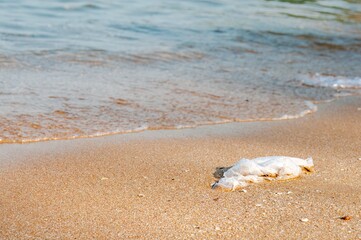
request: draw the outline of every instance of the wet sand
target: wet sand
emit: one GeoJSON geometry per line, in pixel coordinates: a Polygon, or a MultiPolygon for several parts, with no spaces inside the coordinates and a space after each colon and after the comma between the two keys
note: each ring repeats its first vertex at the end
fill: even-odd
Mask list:
{"type": "Polygon", "coordinates": [[[78,140],[54,141],[20,145],[0,145],[0,239],[221,239],[361,239],[361,131],[361,97],[347,97],[333,102],[319,105],[319,111],[300,119],[272,122],[237,123],[199,127],[194,129],[155,131],[78,140]],[[210,189],[216,167],[230,166],[241,157],[251,158],[270,155],[283,155],[305,158],[311,155],[314,159],[316,172],[295,180],[251,185],[246,188],[247,192],[221,192],[210,189]],[[345,216],[350,216],[351,220],[341,220],[345,216]],[[306,217],[308,221],[300,221],[306,217]]]}

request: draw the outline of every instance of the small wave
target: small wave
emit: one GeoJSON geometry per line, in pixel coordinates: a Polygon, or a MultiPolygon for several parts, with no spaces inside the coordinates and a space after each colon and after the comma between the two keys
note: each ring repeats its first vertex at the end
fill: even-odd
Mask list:
{"type": "Polygon", "coordinates": [[[278,118],[274,118],[273,120],[281,120],[294,119],[303,117],[308,114],[316,112],[318,109],[318,108],[315,104],[310,101],[305,101],[305,104],[308,109],[304,110],[298,114],[292,115],[286,114],[278,118]]]}
{"type": "MultiPolygon", "coordinates": [[[[87,3],[89,4],[75,5],[71,4],[67,4],[62,7],[62,10],[67,10],[67,11],[71,10],[75,10],[92,9],[100,9],[102,8],[98,5],[87,3]]],[[[56,10],[58,10],[57,8],[56,10]]]]}
{"type": "MultiPolygon", "coordinates": [[[[123,63],[128,64],[134,64],[143,65],[160,63],[183,62],[188,62],[201,60],[207,57],[207,54],[200,51],[152,51],[144,53],[134,53],[130,54],[124,53],[112,53],[96,49],[82,50],[72,52],[68,52],[68,49],[60,49],[53,51],[33,51],[29,53],[18,55],[16,55],[18,62],[24,64],[28,62],[30,57],[32,61],[36,60],[42,64],[47,64],[51,61],[57,64],[68,64],[66,63],[88,66],[105,66],[113,64],[119,65],[123,63]],[[43,62],[45,58],[47,62],[43,62]]],[[[4,55],[0,55],[0,65],[7,63],[11,60],[14,61],[8,56],[4,55]]]]}
{"type": "MultiPolygon", "coordinates": [[[[96,131],[93,133],[86,133],[81,131],[77,131],[68,129],[68,134],[62,134],[50,131],[44,134],[49,136],[35,137],[31,137],[31,133],[27,136],[23,137],[19,136],[0,136],[0,144],[18,143],[23,144],[27,143],[40,142],[54,140],[66,140],[84,138],[90,138],[106,136],[118,134],[122,134],[137,133],[149,130],[171,130],[193,128],[201,126],[210,125],[214,125],[230,123],[235,122],[246,122],[269,121],[274,121],[294,119],[304,117],[305,115],[313,113],[317,111],[317,106],[313,102],[309,101],[305,101],[304,104],[305,109],[298,113],[293,115],[289,114],[282,115],[281,117],[277,117],[249,119],[225,118],[221,120],[207,121],[203,121],[199,122],[170,125],[152,125],[144,124],[134,128],[128,129],[117,128],[117,129],[109,131],[104,130],[96,131]]],[[[37,131],[43,126],[35,124],[31,124],[32,130],[37,131]]],[[[63,114],[64,113],[58,110],[59,114],[63,114]]]]}
{"type": "Polygon", "coordinates": [[[331,75],[317,73],[310,76],[303,80],[303,84],[306,85],[318,87],[327,87],[337,89],[360,89],[361,87],[361,77],[350,77],[331,75]]]}

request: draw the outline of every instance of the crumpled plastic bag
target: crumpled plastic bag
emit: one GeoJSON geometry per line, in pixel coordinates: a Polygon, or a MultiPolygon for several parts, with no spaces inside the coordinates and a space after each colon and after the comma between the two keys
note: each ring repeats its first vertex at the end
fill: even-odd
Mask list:
{"type": "Polygon", "coordinates": [[[223,177],[213,184],[211,188],[221,188],[225,190],[232,191],[246,186],[250,183],[258,183],[268,179],[269,181],[276,180],[285,180],[299,177],[304,172],[313,172],[314,166],[312,157],[305,159],[283,156],[270,156],[268,157],[262,157],[249,160],[244,158],[240,160],[233,166],[223,173],[223,177]]]}

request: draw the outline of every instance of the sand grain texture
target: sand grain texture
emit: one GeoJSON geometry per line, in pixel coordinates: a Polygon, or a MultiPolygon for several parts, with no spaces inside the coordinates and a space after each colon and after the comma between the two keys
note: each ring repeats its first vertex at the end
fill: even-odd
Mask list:
{"type": "Polygon", "coordinates": [[[300,119],[286,121],[251,123],[238,123],[201,127],[194,129],[155,131],[90,139],[46,142],[22,145],[0,145],[0,239],[238,239],[361,239],[361,160],[361,112],[356,110],[361,106],[360,97],[351,97],[321,105],[319,112],[300,119]],[[296,180],[250,185],[245,191],[227,192],[214,191],[210,187],[216,167],[228,167],[242,157],[251,158],[271,155],[284,155],[304,158],[313,156],[316,172],[296,180]],[[341,220],[345,216],[350,216],[349,221],[341,220]]]}

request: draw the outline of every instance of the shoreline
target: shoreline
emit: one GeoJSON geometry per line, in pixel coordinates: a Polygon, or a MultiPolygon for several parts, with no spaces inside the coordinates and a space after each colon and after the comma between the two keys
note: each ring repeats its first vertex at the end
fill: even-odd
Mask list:
{"type": "Polygon", "coordinates": [[[70,137],[58,138],[46,138],[26,140],[0,141],[0,145],[5,144],[29,144],[42,142],[55,141],[73,140],[93,138],[99,138],[111,136],[115,135],[134,134],[141,133],[147,131],[160,131],[175,130],[192,129],[202,127],[213,126],[233,123],[266,122],[280,121],[297,119],[302,118],[310,114],[316,113],[318,108],[316,105],[337,100],[337,98],[333,98],[322,102],[305,101],[306,105],[310,108],[293,115],[285,114],[279,117],[269,118],[247,119],[235,119],[227,121],[221,122],[206,122],[193,125],[182,125],[171,127],[139,127],[139,128],[127,131],[117,131],[105,133],[98,133],[90,135],[74,136],[70,137]]]}
{"type": "Polygon", "coordinates": [[[298,238],[305,239],[361,239],[361,193],[360,175],[361,138],[361,96],[343,97],[332,102],[317,104],[319,111],[290,121],[239,122],[173,130],[146,131],[133,134],[122,134],[91,138],[38,142],[31,144],[0,144],[0,175],[1,199],[0,238],[10,239],[57,238],[97,238],[118,239],[127,238],[190,239],[220,239],[298,238]],[[291,181],[260,184],[246,187],[247,192],[221,192],[212,190],[210,186],[214,179],[212,175],[216,168],[230,166],[241,157],[251,158],[272,155],[285,155],[305,158],[312,155],[315,162],[315,173],[291,181]],[[340,220],[344,216],[351,216],[351,220],[340,220]],[[306,217],[309,222],[301,222],[306,217]]]}

